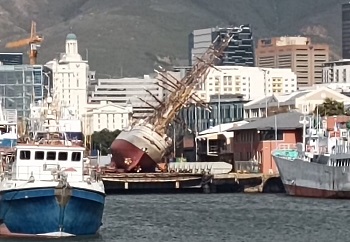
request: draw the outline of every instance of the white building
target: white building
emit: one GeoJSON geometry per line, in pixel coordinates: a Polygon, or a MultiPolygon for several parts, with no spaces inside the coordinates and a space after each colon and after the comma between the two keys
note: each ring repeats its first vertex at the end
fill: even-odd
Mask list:
{"type": "Polygon", "coordinates": [[[278,95],[291,93],[297,90],[297,78],[294,72],[289,69],[260,68],[256,67],[223,66],[222,66],[217,66],[211,69],[203,84],[197,89],[197,94],[205,101],[210,102],[210,95],[221,94],[242,94],[246,100],[251,100],[273,94],[278,95]]]}
{"type": "Polygon", "coordinates": [[[151,92],[154,96],[160,100],[163,100],[164,96],[163,88],[157,85],[159,81],[155,78],[150,77],[149,75],[145,75],[144,78],[132,78],[110,79],[98,79],[97,85],[96,85],[91,93],[91,97],[89,97],[89,103],[99,103],[103,101],[107,101],[121,106],[125,106],[130,101],[133,108],[134,117],[143,117],[153,112],[153,108],[144,102],[145,101],[153,106],[157,106],[158,103],[147,91],[151,92]]]}
{"type": "Polygon", "coordinates": [[[324,64],[322,76],[322,83],[350,83],[350,59],[345,59],[341,60],[335,61],[324,63],[324,64]]]}
{"type": "Polygon", "coordinates": [[[101,103],[95,104],[89,104],[87,110],[87,111],[84,115],[84,135],[91,135],[96,131],[100,131],[104,129],[108,129],[109,131],[120,130],[128,126],[131,119],[131,116],[133,111],[131,105],[122,106],[117,104],[109,103],[102,101],[101,103]]]}
{"type": "Polygon", "coordinates": [[[61,105],[75,107],[78,117],[82,117],[85,112],[87,103],[87,86],[89,82],[89,66],[87,61],[83,60],[81,56],[78,52],[78,43],[76,35],[72,33],[67,35],[66,40],[65,53],[61,54],[60,59],[55,59],[47,63],[46,66],[52,70],[53,81],[53,85],[52,89],[53,93],[55,99],[59,100],[61,105]]]}

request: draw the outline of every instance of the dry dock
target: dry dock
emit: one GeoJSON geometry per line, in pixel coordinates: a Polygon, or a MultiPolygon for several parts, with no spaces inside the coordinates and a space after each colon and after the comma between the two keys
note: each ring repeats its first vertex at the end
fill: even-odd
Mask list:
{"type": "Polygon", "coordinates": [[[186,192],[184,191],[211,193],[222,192],[284,192],[283,186],[278,175],[266,175],[258,173],[243,174],[239,173],[217,174],[204,174],[182,173],[178,173],[123,173],[105,174],[102,176],[105,186],[106,192],[111,193],[140,193],[163,192],[186,192]]]}

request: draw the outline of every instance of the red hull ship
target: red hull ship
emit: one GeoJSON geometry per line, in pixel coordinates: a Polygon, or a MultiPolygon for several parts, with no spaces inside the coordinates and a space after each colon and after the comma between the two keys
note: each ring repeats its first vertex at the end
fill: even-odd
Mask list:
{"type": "Polygon", "coordinates": [[[170,74],[164,71],[158,73],[160,77],[157,85],[169,92],[165,100],[161,101],[150,92],[146,90],[160,105],[154,107],[147,102],[140,98],[139,99],[154,109],[153,115],[143,120],[136,121],[129,129],[122,131],[114,141],[111,146],[112,159],[110,172],[154,172],[156,167],[160,168],[158,164],[162,162],[163,157],[171,146],[173,141],[166,135],[169,125],[176,120],[177,113],[190,102],[204,105],[200,98],[195,94],[195,90],[206,78],[211,68],[215,68],[215,64],[221,57],[224,51],[232,39],[233,35],[227,34],[228,35],[218,37],[193,67],[191,71],[181,80],[178,80],[170,74]]]}

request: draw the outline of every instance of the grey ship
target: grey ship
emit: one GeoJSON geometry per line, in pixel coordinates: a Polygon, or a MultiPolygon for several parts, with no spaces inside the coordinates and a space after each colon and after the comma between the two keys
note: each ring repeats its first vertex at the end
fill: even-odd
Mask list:
{"type": "Polygon", "coordinates": [[[349,131],[345,129],[339,129],[335,126],[334,131],[329,132],[322,128],[320,122],[313,123],[315,121],[312,117],[302,116],[299,122],[303,124],[303,143],[297,143],[294,148],[288,145],[281,146],[271,153],[276,164],[287,194],[293,196],[323,198],[350,198],[350,158],[349,131]]]}

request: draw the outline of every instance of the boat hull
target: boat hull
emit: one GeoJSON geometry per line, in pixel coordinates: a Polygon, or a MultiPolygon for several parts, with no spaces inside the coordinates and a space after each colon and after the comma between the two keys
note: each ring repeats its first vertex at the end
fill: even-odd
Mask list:
{"type": "Polygon", "coordinates": [[[302,197],[325,198],[337,198],[350,199],[350,167],[335,167],[317,163],[308,162],[298,159],[291,160],[287,158],[273,156],[275,162],[279,172],[282,182],[288,195],[302,197]]]}
{"type": "Polygon", "coordinates": [[[167,149],[171,146],[171,142],[166,136],[162,137],[151,129],[150,127],[144,126],[136,126],[129,130],[125,130],[120,133],[113,142],[111,146],[112,159],[112,163],[117,169],[121,169],[127,172],[139,171],[144,172],[153,172],[157,166],[157,164],[162,162],[162,159],[167,149]],[[130,158],[130,163],[125,161],[130,158]]]}
{"type": "Polygon", "coordinates": [[[93,235],[97,233],[102,223],[105,198],[104,194],[96,191],[77,188],[70,188],[70,190],[64,190],[53,187],[40,188],[20,189],[5,191],[1,191],[0,208],[0,219],[1,223],[0,230],[1,235],[8,236],[33,236],[56,237],[62,237],[84,235],[93,235]]]}

